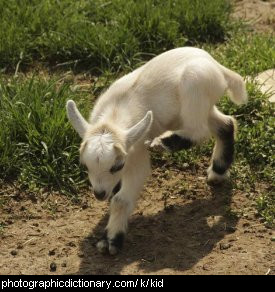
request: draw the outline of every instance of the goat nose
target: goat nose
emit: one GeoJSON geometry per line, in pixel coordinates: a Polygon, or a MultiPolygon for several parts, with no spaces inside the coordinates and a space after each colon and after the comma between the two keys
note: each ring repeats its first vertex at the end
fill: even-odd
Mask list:
{"type": "Polygon", "coordinates": [[[104,191],[99,191],[101,192],[95,191],[94,192],[95,197],[99,200],[103,200],[106,194],[106,192],[104,191]]]}

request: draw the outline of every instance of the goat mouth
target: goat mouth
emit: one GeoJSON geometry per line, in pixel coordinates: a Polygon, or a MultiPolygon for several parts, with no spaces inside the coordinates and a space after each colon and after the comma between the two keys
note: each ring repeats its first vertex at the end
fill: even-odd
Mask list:
{"type": "Polygon", "coordinates": [[[102,198],[95,198],[99,201],[104,201],[109,197],[107,196],[106,196],[102,198]]]}

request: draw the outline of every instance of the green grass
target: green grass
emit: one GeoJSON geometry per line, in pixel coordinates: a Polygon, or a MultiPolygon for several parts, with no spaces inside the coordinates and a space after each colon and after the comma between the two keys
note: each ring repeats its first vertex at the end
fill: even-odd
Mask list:
{"type": "MultiPolygon", "coordinates": [[[[117,77],[133,69],[153,56],[170,48],[185,45],[196,45],[207,50],[221,63],[245,76],[255,74],[264,70],[275,67],[275,36],[247,33],[243,28],[238,31],[234,29],[234,23],[228,18],[232,7],[224,0],[165,1],[155,0],[146,0],[142,1],[126,0],[105,1],[101,0],[88,1],[56,0],[14,0],[6,1],[0,0],[0,14],[1,20],[0,41],[0,129],[0,179],[5,182],[16,181],[23,187],[33,191],[42,190],[56,190],[65,194],[76,195],[81,187],[87,187],[86,173],[79,165],[78,147],[80,140],[67,121],[65,110],[65,101],[70,98],[76,100],[86,117],[95,97],[117,77]],[[85,70],[94,75],[91,94],[76,88],[73,80],[65,81],[63,72],[69,68],[78,71],[85,70]],[[42,66],[54,71],[58,68],[62,73],[44,79],[35,75],[36,69],[42,66]],[[32,76],[21,74],[23,68],[32,72],[32,76]]],[[[236,147],[236,161],[232,171],[233,179],[240,180],[244,191],[251,192],[258,181],[268,186],[268,192],[260,194],[256,201],[259,213],[271,226],[274,221],[274,135],[274,106],[267,101],[268,96],[262,94],[254,83],[248,83],[249,101],[247,105],[240,107],[235,106],[225,97],[219,105],[223,112],[237,117],[239,129],[236,147]]],[[[188,151],[184,151],[171,155],[165,154],[164,157],[175,163],[195,163],[205,156],[210,157],[213,146],[213,141],[188,151]]]]}
{"type": "Polygon", "coordinates": [[[112,1],[96,0],[91,1],[85,0],[76,1],[72,0],[12,0],[8,1],[0,0],[0,13],[1,23],[0,38],[1,42],[0,53],[0,69],[5,70],[14,70],[18,65],[22,68],[32,67],[35,62],[41,62],[53,66],[62,64],[75,69],[84,69],[99,73],[107,69],[118,70],[126,66],[132,68],[137,61],[180,45],[191,44],[198,42],[214,42],[223,41],[229,33],[233,25],[229,18],[231,6],[227,0],[169,0],[165,1],[159,0],[116,0],[112,1]]]}
{"type": "Polygon", "coordinates": [[[255,34],[248,33],[242,30],[234,34],[231,39],[224,43],[216,46],[205,44],[201,47],[205,48],[208,51],[220,62],[227,67],[238,72],[240,74],[244,76],[250,75],[253,76],[258,73],[271,68],[275,67],[275,35],[255,34]]]}
{"type": "Polygon", "coordinates": [[[73,98],[81,103],[81,99],[88,99],[88,97],[79,92],[72,92],[69,85],[54,79],[47,81],[33,77],[28,79],[13,78],[9,79],[2,77],[0,81],[0,168],[1,178],[7,180],[18,180],[22,185],[32,190],[36,190],[42,187],[48,189],[58,189],[63,192],[69,191],[74,192],[76,187],[83,185],[83,176],[79,167],[78,156],[78,148],[79,138],[72,130],[67,120],[64,106],[68,98],[73,98]]]}
{"type": "Polygon", "coordinates": [[[271,193],[263,194],[257,198],[256,202],[257,204],[257,208],[260,215],[265,219],[267,226],[273,227],[275,223],[274,221],[275,207],[275,192],[269,192],[271,193]]]}

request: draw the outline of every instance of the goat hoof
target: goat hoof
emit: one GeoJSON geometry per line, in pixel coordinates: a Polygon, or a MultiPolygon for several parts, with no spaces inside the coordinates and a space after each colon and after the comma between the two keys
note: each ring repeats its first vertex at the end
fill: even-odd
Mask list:
{"type": "Polygon", "coordinates": [[[146,147],[150,147],[150,146],[152,142],[151,140],[146,140],[144,143],[144,144],[146,147]]]}
{"type": "Polygon", "coordinates": [[[122,247],[125,235],[124,232],[119,232],[111,239],[107,239],[106,233],[103,238],[98,242],[96,246],[99,252],[103,254],[105,254],[109,252],[110,255],[116,255],[122,247]]]}
{"type": "Polygon", "coordinates": [[[161,151],[166,150],[170,150],[166,148],[168,147],[165,147],[161,140],[162,139],[158,137],[154,139],[150,145],[150,149],[153,150],[160,152],[161,151]]]}
{"type": "Polygon", "coordinates": [[[221,184],[227,180],[229,176],[229,173],[227,172],[224,174],[222,175],[215,173],[210,167],[207,171],[208,175],[207,182],[209,185],[217,185],[221,184]]]}
{"type": "Polygon", "coordinates": [[[102,254],[107,254],[109,252],[110,255],[116,255],[118,252],[118,248],[116,246],[109,244],[107,240],[100,240],[97,244],[96,246],[98,251],[102,254]]]}
{"type": "Polygon", "coordinates": [[[113,245],[109,245],[109,253],[110,255],[114,255],[118,254],[119,251],[117,247],[113,245]]]}
{"type": "Polygon", "coordinates": [[[100,240],[97,244],[96,246],[98,251],[103,254],[106,254],[108,250],[108,247],[109,245],[107,240],[103,239],[104,240],[100,240]]]}

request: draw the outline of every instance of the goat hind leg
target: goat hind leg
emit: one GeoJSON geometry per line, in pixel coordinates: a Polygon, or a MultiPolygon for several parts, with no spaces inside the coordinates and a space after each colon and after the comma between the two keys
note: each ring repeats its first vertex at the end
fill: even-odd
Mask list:
{"type": "Polygon", "coordinates": [[[213,153],[211,166],[208,169],[208,183],[219,183],[225,180],[229,175],[229,169],[234,159],[234,138],[237,128],[235,120],[233,117],[225,115],[219,111],[215,106],[214,109],[210,115],[209,120],[209,127],[216,140],[216,142],[213,153]]]}
{"type": "Polygon", "coordinates": [[[208,125],[208,117],[211,106],[211,100],[205,93],[204,87],[200,83],[199,81],[188,78],[183,78],[180,88],[180,105],[179,103],[180,110],[179,115],[173,118],[178,119],[180,127],[175,131],[168,131],[153,140],[150,146],[153,148],[161,147],[172,152],[190,148],[194,145],[199,143],[208,138],[210,133],[208,125]]]}

